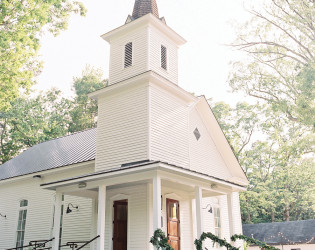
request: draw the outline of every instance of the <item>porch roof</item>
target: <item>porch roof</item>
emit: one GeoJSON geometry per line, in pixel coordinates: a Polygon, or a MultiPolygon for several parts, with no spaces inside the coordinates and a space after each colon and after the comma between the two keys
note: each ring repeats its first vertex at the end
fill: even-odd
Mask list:
{"type": "Polygon", "coordinates": [[[47,189],[54,190],[60,187],[64,187],[83,182],[89,182],[98,181],[112,177],[123,176],[134,173],[138,173],[153,170],[165,170],[168,172],[182,175],[182,176],[191,178],[202,181],[210,182],[233,188],[233,189],[244,190],[246,189],[246,185],[242,185],[202,173],[192,170],[164,162],[160,161],[154,161],[147,160],[128,164],[125,164],[120,167],[97,172],[79,176],[75,176],[73,177],[47,183],[41,184],[42,187],[47,189]]]}

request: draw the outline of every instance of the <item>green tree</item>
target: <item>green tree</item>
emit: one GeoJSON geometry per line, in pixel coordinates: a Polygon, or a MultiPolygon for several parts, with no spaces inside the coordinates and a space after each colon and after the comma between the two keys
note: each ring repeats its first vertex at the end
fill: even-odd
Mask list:
{"type": "Polygon", "coordinates": [[[74,100],[70,99],[64,98],[61,91],[54,89],[38,95],[34,97],[24,95],[11,102],[11,108],[5,112],[0,112],[0,164],[5,162],[18,155],[22,151],[39,143],[75,132],[90,128],[95,127],[97,122],[97,102],[87,97],[88,93],[95,91],[107,85],[107,80],[103,79],[102,71],[89,66],[82,72],[82,77],[75,77],[73,86],[76,94],[74,100]]]}
{"type": "Polygon", "coordinates": [[[315,5],[314,0],[266,0],[255,2],[255,6],[247,6],[249,12],[253,18],[239,29],[238,37],[236,41],[232,46],[246,53],[247,57],[244,61],[233,62],[233,67],[229,79],[230,85],[234,91],[245,91],[248,95],[264,101],[269,104],[276,110],[283,112],[290,121],[297,122],[306,126],[315,128],[315,33],[315,25],[314,21],[315,11],[315,5]]]}
{"type": "Polygon", "coordinates": [[[311,128],[292,122],[288,122],[287,117],[280,111],[276,112],[268,106],[249,105],[245,103],[238,103],[234,109],[228,105],[221,102],[213,104],[213,110],[220,123],[242,166],[249,179],[250,183],[247,191],[240,195],[242,216],[243,221],[247,223],[255,223],[288,220],[292,219],[297,220],[314,218],[315,196],[315,166],[313,158],[313,149],[315,141],[314,134],[310,133],[311,128]]]}
{"type": "Polygon", "coordinates": [[[12,106],[10,110],[0,113],[0,164],[1,164],[18,155],[22,151],[39,143],[62,136],[68,133],[69,122],[70,118],[69,111],[73,105],[71,101],[62,97],[60,91],[54,89],[40,94],[34,98],[23,96],[14,100],[11,104],[12,106]]]}
{"type": "MultiPolygon", "coordinates": [[[[247,57],[241,61],[233,62],[229,80],[230,85],[234,91],[242,91],[255,98],[264,111],[259,114],[259,132],[238,157],[250,181],[249,190],[241,195],[243,221],[250,223],[296,219],[314,218],[314,195],[312,196],[315,171],[314,160],[315,102],[315,26],[314,19],[315,11],[314,0],[265,0],[252,3],[248,0],[245,5],[252,18],[239,28],[237,39],[231,46],[245,52],[247,57]]],[[[230,140],[232,144],[236,142],[230,140]]]]}
{"type": "Polygon", "coordinates": [[[257,130],[261,123],[259,114],[262,112],[262,108],[258,105],[251,105],[245,102],[240,102],[236,104],[236,108],[232,108],[230,105],[223,102],[219,102],[212,104],[212,109],[216,117],[220,123],[220,125],[226,136],[235,154],[239,161],[243,160],[241,156],[245,148],[251,143],[255,130],[257,130]]]}
{"type": "Polygon", "coordinates": [[[11,101],[18,97],[21,89],[29,90],[30,86],[34,84],[34,77],[40,72],[42,64],[38,61],[37,55],[40,45],[40,36],[45,29],[56,35],[62,30],[66,29],[69,16],[73,12],[85,15],[86,10],[82,4],[78,2],[70,0],[51,0],[47,1],[39,0],[5,0],[0,2],[0,110],[4,111],[8,109],[11,101]]]}
{"type": "Polygon", "coordinates": [[[97,112],[98,110],[97,101],[89,98],[88,95],[90,93],[100,89],[108,85],[108,81],[103,78],[103,73],[100,69],[96,69],[90,66],[86,66],[82,73],[82,77],[75,77],[73,85],[76,96],[74,101],[72,110],[70,112],[71,120],[69,126],[69,132],[73,133],[74,132],[83,130],[89,128],[95,127],[97,122],[97,112]]]}

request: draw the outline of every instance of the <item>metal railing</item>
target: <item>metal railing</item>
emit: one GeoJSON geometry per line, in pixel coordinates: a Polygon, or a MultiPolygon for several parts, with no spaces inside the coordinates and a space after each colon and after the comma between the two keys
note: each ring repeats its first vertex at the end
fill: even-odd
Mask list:
{"type": "MultiPolygon", "coordinates": [[[[45,250],[52,249],[52,247],[46,247],[46,244],[54,240],[56,238],[53,238],[49,240],[40,240],[30,241],[28,246],[21,246],[13,248],[7,249],[5,250],[23,250],[24,248],[28,248],[32,250],[45,250]]],[[[72,250],[79,250],[83,248],[91,243],[101,236],[99,236],[99,235],[88,241],[78,241],[68,242],[64,245],[60,246],[60,248],[67,247],[68,247],[72,250]]]]}
{"type": "Polygon", "coordinates": [[[61,247],[69,247],[73,250],[79,250],[83,248],[91,243],[95,240],[100,237],[99,235],[97,236],[92,239],[88,241],[82,241],[68,242],[64,245],[60,246],[61,247]],[[80,247],[79,244],[82,244],[80,247]]]}
{"type": "Polygon", "coordinates": [[[33,250],[42,250],[51,249],[51,247],[46,247],[46,244],[54,240],[56,238],[52,238],[48,240],[37,240],[31,241],[30,240],[29,245],[23,246],[19,246],[14,248],[6,249],[7,250],[23,250],[25,248],[29,248],[33,250]]]}

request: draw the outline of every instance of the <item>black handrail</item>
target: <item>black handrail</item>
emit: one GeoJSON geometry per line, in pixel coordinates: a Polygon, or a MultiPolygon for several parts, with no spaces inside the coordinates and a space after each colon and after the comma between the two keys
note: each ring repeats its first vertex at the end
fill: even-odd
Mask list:
{"type": "Polygon", "coordinates": [[[31,241],[29,243],[31,246],[33,242],[34,244],[35,242],[35,248],[34,246],[33,250],[38,250],[36,249],[41,248],[45,247],[43,248],[48,249],[50,248],[45,248],[46,244],[49,242],[53,241],[55,239],[54,237],[48,240],[31,241]]]}
{"type": "Polygon", "coordinates": [[[94,238],[87,242],[83,245],[81,247],[77,248],[77,250],[81,249],[95,240],[101,236],[99,235],[95,237],[94,238]]]}
{"type": "Polygon", "coordinates": [[[81,241],[71,242],[67,242],[66,245],[61,246],[61,247],[68,246],[73,250],[77,250],[81,249],[89,244],[95,240],[100,237],[99,235],[97,236],[92,239],[88,241],[81,241]],[[78,246],[78,244],[83,244],[82,246],[78,246]]]}
{"type": "MultiPolygon", "coordinates": [[[[5,250],[23,250],[23,248],[34,247],[32,250],[47,250],[52,248],[50,247],[45,247],[47,243],[54,240],[56,238],[53,238],[49,240],[42,240],[30,241],[28,246],[21,246],[19,247],[7,249],[5,250]],[[35,242],[35,246],[34,244],[35,242]]],[[[69,247],[73,250],[79,250],[83,248],[95,240],[100,237],[99,235],[88,241],[84,241],[68,242],[64,245],[58,246],[61,247],[69,247]],[[78,246],[78,244],[83,244],[82,246],[78,246]]]]}
{"type": "Polygon", "coordinates": [[[25,248],[33,247],[33,249],[31,250],[38,250],[50,249],[50,247],[45,248],[47,243],[54,240],[56,238],[53,238],[49,240],[37,240],[31,241],[30,240],[29,245],[23,246],[7,249],[5,250],[23,250],[25,248]],[[42,248],[40,249],[37,248],[42,248]],[[34,244],[35,242],[35,246],[34,244]],[[43,248],[42,247],[44,247],[44,248],[43,248]]]}
{"type": "Polygon", "coordinates": [[[17,250],[22,249],[28,247],[30,247],[30,245],[26,245],[28,246],[22,246],[8,249],[5,250],[17,250]]]}

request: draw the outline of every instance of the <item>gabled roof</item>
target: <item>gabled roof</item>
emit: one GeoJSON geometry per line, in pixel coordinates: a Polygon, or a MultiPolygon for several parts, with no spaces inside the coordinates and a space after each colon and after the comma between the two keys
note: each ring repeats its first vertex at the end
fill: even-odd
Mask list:
{"type": "Polygon", "coordinates": [[[306,220],[302,221],[297,221],[281,222],[269,223],[251,224],[247,224],[243,225],[243,234],[247,236],[267,243],[272,245],[307,244],[315,244],[315,220],[306,220]]]}
{"type": "Polygon", "coordinates": [[[133,11],[132,18],[135,19],[139,18],[147,14],[151,13],[158,18],[159,18],[159,14],[157,5],[156,0],[136,0],[135,3],[133,11]]]}
{"type": "Polygon", "coordinates": [[[3,180],[15,177],[39,172],[69,165],[90,161],[95,159],[96,149],[96,128],[94,128],[63,137],[38,144],[28,149],[19,155],[0,166],[0,180],[3,180]]]}

